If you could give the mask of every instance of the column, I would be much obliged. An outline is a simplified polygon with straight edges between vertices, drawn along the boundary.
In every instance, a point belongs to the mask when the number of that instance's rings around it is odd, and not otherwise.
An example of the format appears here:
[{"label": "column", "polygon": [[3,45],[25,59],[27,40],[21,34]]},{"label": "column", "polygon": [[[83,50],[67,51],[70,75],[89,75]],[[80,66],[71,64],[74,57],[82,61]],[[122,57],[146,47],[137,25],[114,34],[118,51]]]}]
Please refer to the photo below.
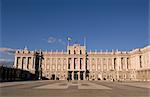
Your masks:
[{"label": "column", "polygon": [[108,58],[106,58],[106,66],[107,72],[109,70],[109,66],[108,62],[109,62]]},{"label": "column", "polygon": [[47,59],[48,58],[44,58],[44,60],[45,64],[43,69],[44,69],[45,72],[47,68],[46,64],[47,60]]},{"label": "column", "polygon": [[120,70],[120,63],[121,65],[120,61],[121,63],[121,58],[118,57],[116,60],[117,61],[116,68],[118,70]]},{"label": "column", "polygon": [[52,67],[53,69],[53,64],[52,57],[50,57],[49,60],[50,60],[48,64],[46,65],[49,65],[49,70],[52,71],[53,70]]},{"label": "column", "polygon": [[60,58],[60,62],[61,60],[60,64],[61,66],[60,67],[61,71],[60,74],[60,78],[61,80],[64,79],[64,74],[63,69],[64,63],[63,65],[64,59],[65,58]]},{"label": "column", "polygon": [[71,69],[73,72],[74,68],[74,58],[70,58],[72,59],[71,64]]},{"label": "column", "polygon": [[23,57],[21,57],[21,69],[23,70],[24,69],[23,66]]},{"label": "column", "polygon": [[85,80],[85,72],[83,72],[83,80]]},{"label": "column", "polygon": [[14,66],[16,69],[18,64],[17,63],[17,57],[15,56]]},{"label": "column", "polygon": [[84,70],[85,72],[86,68],[86,58],[82,58],[82,70]]},{"label": "column", "polygon": [[96,73],[97,71],[97,65],[98,61],[97,63],[97,58],[95,58],[96,60]]},{"label": "column", "polygon": [[[27,59],[26,61],[27,57],[24,57],[23,60],[24,60],[23,63],[23,69],[26,70],[27,68]],[[24,63],[25,63],[25,64],[24,65]]]},{"label": "column", "polygon": [[125,67],[124,69],[127,70],[127,58],[124,59],[125,63],[124,61],[125,65],[124,63]]},{"label": "column", "polygon": [[80,80],[80,70],[78,73],[78,80]]},{"label": "column", "polygon": [[147,81],[150,81],[149,69],[148,71],[147,69]]},{"label": "column", "polygon": [[56,75],[55,79],[55,81],[58,73],[57,65],[58,63],[58,58],[56,56],[55,60],[56,59],[55,63],[56,61],[55,65],[56,65],[55,71],[56,69],[55,73],[55,77]]},{"label": "column", "polygon": [[32,64],[32,69],[34,69],[35,63],[35,57],[33,57]]},{"label": "column", "polygon": [[61,71],[63,71],[64,62],[63,64],[64,61],[64,58],[60,58],[61,64]]},{"label": "column", "polygon": [[29,61],[27,56],[26,58],[26,69],[29,69],[29,65],[28,62],[29,64],[28,60]]},{"label": "column", "polygon": [[103,71],[103,62],[102,58],[100,58],[101,62],[101,71]]},{"label": "column", "polygon": [[90,63],[89,61],[90,65],[89,63],[90,71],[92,71],[92,58],[89,58]]},{"label": "column", "polygon": [[[81,62],[81,58],[78,58],[78,71],[80,71],[80,65],[82,65]],[[81,69],[82,71],[82,68]]]},{"label": "column", "polygon": [[123,65],[122,67],[123,64],[122,63],[123,60],[120,58],[119,59],[119,70],[122,70]]},{"label": "column", "polygon": [[30,57],[29,60],[28,64],[29,62],[29,69],[32,70],[31,64],[32,65],[31,63],[32,57]]},{"label": "column", "polygon": [[114,58],[111,58],[112,62],[112,66],[111,67],[113,71],[114,69]]},{"label": "column", "polygon": [[74,71],[72,71],[72,80],[74,80]]},{"label": "column", "polygon": [[[67,66],[66,64],[67,68],[66,66],[67,69],[66,70],[68,71],[69,59],[70,58],[66,58]],[[68,73],[67,74],[68,76]]]}]

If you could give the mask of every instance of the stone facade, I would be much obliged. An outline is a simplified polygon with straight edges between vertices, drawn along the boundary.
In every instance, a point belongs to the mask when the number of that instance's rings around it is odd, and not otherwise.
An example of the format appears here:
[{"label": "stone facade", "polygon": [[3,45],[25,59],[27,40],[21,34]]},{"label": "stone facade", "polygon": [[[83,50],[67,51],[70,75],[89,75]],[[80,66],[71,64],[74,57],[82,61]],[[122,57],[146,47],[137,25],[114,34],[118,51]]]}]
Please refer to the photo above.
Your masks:
[{"label": "stone facade", "polygon": [[62,51],[49,51],[51,52],[43,51],[30,51],[26,48],[23,50],[17,50],[15,56],[15,58],[14,67],[17,68],[30,71],[32,73],[37,73],[40,79],[42,76],[50,79],[57,80],[55,79],[63,80],[67,80],[67,78],[71,80],[108,80],[113,81],[117,80],[122,81],[126,80],[143,81],[150,81],[150,45],[143,48],[134,49],[130,51],[114,51],[112,50],[111,52],[107,51],[103,52],[104,51],[94,51],[87,52],[86,50],[86,46],[82,46],[78,44],[75,44],[71,46],[67,46],[67,50],[66,52]]}]

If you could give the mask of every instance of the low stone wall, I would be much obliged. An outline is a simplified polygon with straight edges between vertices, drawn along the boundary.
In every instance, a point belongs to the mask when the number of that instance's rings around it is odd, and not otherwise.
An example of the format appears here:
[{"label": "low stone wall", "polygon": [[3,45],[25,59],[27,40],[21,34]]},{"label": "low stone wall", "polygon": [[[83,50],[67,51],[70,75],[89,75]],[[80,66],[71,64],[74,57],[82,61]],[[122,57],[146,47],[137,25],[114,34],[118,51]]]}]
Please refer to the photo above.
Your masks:
[{"label": "low stone wall", "polygon": [[34,80],[35,78],[35,74],[33,74],[28,71],[23,70],[14,68],[0,66],[0,82],[10,81],[14,81],[29,80]]},{"label": "low stone wall", "polygon": [[146,69],[144,70],[140,70],[136,71],[136,79],[139,81],[150,81],[150,69]]}]

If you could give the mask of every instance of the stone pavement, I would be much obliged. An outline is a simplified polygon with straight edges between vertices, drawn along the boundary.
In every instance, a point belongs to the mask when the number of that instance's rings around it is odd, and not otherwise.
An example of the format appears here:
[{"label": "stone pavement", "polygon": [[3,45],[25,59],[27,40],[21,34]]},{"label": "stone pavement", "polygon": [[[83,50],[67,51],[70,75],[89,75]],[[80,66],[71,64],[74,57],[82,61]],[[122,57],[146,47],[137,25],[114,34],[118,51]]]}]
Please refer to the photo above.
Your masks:
[{"label": "stone pavement", "polygon": [[35,81],[17,82],[12,82],[0,83],[0,97],[150,97],[150,89],[144,86],[149,85],[149,82],[112,82],[94,81],[69,81],[71,82],[65,81],[54,81],[48,80],[44,81],[43,80],[39,81]]},{"label": "stone pavement", "polygon": [[94,83],[87,81],[71,81],[71,82],[57,83],[45,85],[33,88],[36,89],[67,89],[69,87],[77,87],[79,89],[112,89],[110,88],[102,85],[98,85]]},{"label": "stone pavement", "polygon": [[141,83],[137,82],[132,83],[134,82],[127,82],[125,83],[120,83],[118,84],[125,85],[133,86],[137,87],[146,88],[150,89],[150,82],[139,82]]}]

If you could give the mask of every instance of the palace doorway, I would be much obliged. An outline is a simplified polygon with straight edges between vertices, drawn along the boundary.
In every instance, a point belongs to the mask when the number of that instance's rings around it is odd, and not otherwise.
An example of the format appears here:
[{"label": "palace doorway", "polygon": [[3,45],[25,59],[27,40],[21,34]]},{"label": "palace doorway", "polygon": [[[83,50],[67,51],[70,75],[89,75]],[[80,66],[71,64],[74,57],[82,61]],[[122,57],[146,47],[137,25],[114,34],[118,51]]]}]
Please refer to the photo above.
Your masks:
[{"label": "palace doorway", "polygon": [[83,72],[80,72],[80,80],[81,80],[85,79],[83,77]]},{"label": "palace doorway", "polygon": [[55,74],[52,74],[52,75],[51,79],[54,80],[55,80]]},{"label": "palace doorway", "polygon": [[70,71],[68,71],[68,79],[71,80],[72,80],[72,72]]},{"label": "palace doorway", "polygon": [[74,80],[78,80],[78,72],[75,71],[74,74]]}]

